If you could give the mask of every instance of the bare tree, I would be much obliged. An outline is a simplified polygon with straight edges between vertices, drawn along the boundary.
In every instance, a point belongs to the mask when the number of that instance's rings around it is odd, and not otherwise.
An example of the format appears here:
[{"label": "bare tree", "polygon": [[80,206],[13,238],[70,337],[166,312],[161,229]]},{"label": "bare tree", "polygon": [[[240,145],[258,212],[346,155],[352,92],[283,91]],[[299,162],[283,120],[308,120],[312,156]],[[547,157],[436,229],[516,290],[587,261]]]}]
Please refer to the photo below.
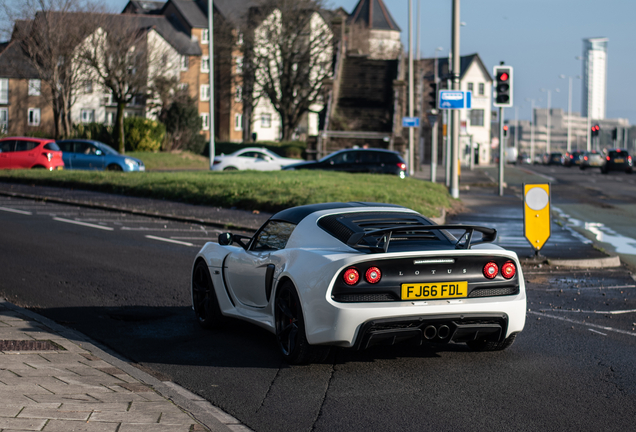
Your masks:
[{"label": "bare tree", "polygon": [[323,81],[332,75],[333,34],[330,28],[330,22],[325,17],[318,2],[310,0],[264,0],[261,6],[251,9],[248,22],[249,30],[244,32],[249,37],[245,46],[245,55],[247,68],[244,72],[244,76],[253,79],[244,83],[246,106],[255,106],[262,97],[266,97],[280,116],[283,140],[290,140],[294,132],[303,118],[316,106],[322,103],[322,91]]},{"label": "bare tree", "polygon": [[117,107],[115,130],[119,151],[124,153],[124,115],[126,107],[136,98],[140,101],[152,96],[153,81],[164,74],[165,70],[170,69],[169,64],[178,63],[166,45],[157,38],[150,36],[151,30],[140,16],[132,15],[111,15],[103,14],[100,18],[97,30],[84,41],[78,53],[80,61],[87,69],[89,74],[93,77],[110,93]]},{"label": "bare tree", "polygon": [[[81,89],[85,83],[80,72],[81,64],[75,61],[76,48],[91,30],[93,24],[89,14],[79,13],[96,9],[90,3],[79,0],[21,0],[15,9],[5,0],[0,0],[0,7],[6,19],[14,23],[12,40],[19,43],[26,57],[44,85],[42,93],[53,108],[55,131],[55,137],[68,136],[71,131],[70,111]],[[16,75],[19,79],[21,71],[16,68]]]}]

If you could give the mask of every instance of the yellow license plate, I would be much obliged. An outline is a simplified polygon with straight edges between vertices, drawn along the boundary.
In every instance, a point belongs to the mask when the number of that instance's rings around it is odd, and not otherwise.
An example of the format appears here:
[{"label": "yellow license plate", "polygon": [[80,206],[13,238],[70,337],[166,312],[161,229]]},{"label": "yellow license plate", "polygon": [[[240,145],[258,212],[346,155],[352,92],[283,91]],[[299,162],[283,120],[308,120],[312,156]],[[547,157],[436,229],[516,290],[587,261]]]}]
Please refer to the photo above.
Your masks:
[{"label": "yellow license plate", "polygon": [[59,166],[58,165],[57,170],[63,170],[64,168],[64,166]]},{"label": "yellow license plate", "polygon": [[614,162],[617,163],[623,163],[624,161],[624,159],[615,159]]},{"label": "yellow license plate", "polygon": [[401,300],[443,299],[467,297],[467,281],[460,281],[458,282],[450,282],[428,283],[424,284],[418,283],[401,285]]}]

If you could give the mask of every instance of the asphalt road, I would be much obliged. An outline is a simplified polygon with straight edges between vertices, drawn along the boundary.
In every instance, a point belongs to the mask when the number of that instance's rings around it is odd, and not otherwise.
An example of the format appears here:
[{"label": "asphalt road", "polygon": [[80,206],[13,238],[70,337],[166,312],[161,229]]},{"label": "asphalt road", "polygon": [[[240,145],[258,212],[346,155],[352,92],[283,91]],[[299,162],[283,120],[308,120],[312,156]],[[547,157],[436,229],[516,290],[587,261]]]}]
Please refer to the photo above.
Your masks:
[{"label": "asphalt road", "polygon": [[462,345],[377,348],[361,352],[338,350],[323,364],[290,367],[280,360],[272,335],[256,327],[232,320],[221,330],[205,331],[198,327],[189,306],[189,272],[197,247],[218,234],[209,228],[130,215],[17,199],[0,198],[0,294],[17,305],[26,306],[109,346],[145,370],[165,380],[171,380],[206,398],[256,431],[402,431],[406,430],[467,431],[553,430],[575,431],[632,430],[636,411],[636,314],[636,303],[636,283],[626,268],[591,272],[535,267],[526,269],[529,309],[526,327],[510,350],[497,353],[472,353]]}]

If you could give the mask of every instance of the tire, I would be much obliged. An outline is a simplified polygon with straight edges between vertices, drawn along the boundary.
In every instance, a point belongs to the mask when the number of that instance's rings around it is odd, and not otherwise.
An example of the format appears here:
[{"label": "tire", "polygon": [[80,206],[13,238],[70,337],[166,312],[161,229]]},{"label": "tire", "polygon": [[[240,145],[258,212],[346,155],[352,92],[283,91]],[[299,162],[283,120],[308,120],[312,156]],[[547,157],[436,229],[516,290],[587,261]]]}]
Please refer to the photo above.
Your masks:
[{"label": "tire", "polygon": [[236,167],[232,166],[228,166],[223,169],[223,171],[234,171],[239,170]]},{"label": "tire", "polygon": [[323,362],[329,354],[330,347],[326,346],[313,346],[308,343],[306,337],[305,326],[302,309],[298,295],[294,286],[291,282],[287,281],[282,284],[277,290],[275,301],[275,322],[277,343],[284,359],[290,364],[294,365],[298,364],[317,363]]},{"label": "tire", "polygon": [[209,329],[217,327],[222,323],[223,319],[207,265],[204,261],[200,260],[195,266],[193,272],[191,290],[192,288],[192,302],[195,315],[202,328]]},{"label": "tire", "polygon": [[32,169],[45,169],[45,167],[41,165],[35,165],[37,166],[33,166]]},{"label": "tire", "polygon": [[604,174],[608,174],[609,171],[607,169],[601,168],[601,173]]},{"label": "tire", "polygon": [[580,166],[580,170],[585,170],[585,167],[584,166]]},{"label": "tire", "polygon": [[119,172],[123,171],[123,168],[120,166],[116,164],[110,164],[112,165],[108,165],[107,168],[108,171],[119,171]]},{"label": "tire", "polygon": [[501,342],[495,342],[484,340],[478,340],[467,342],[466,343],[469,348],[474,351],[482,352],[491,351],[501,351],[506,349],[512,345],[515,340],[518,333],[513,333],[507,338]]}]

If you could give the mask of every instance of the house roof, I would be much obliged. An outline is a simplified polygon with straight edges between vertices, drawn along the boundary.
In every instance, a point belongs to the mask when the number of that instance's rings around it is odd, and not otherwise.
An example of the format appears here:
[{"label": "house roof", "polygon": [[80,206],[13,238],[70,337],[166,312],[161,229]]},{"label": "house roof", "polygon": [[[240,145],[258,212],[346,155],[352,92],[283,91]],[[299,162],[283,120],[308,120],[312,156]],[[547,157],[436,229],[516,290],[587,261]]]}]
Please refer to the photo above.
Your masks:
[{"label": "house roof", "polygon": [[[182,16],[192,28],[208,28],[207,7],[207,3],[194,0],[169,0],[169,3],[173,4]],[[219,0],[213,2],[215,3]]]},{"label": "house roof", "polygon": [[391,15],[383,0],[360,0],[349,17],[349,23],[352,24],[363,23],[368,29],[383,30],[392,30],[400,32],[401,30]]},{"label": "house roof", "polygon": [[3,44],[5,49],[0,48],[0,78],[36,79],[40,78],[36,69],[35,69],[19,44],[15,41],[11,41]]},{"label": "house roof", "polygon": [[122,12],[122,13],[145,14],[157,15],[161,13],[162,8],[163,8],[166,2],[164,1],[135,0],[130,0]]},{"label": "house roof", "polygon": [[[460,79],[462,79],[465,74],[470,67],[475,61],[478,62],[478,66],[483,70],[484,75],[488,77],[489,80],[492,80],[490,73],[483,63],[478,53],[474,53],[469,55],[460,57]],[[438,58],[438,77],[442,80],[450,79],[449,68],[449,58],[447,57],[445,58]],[[432,59],[425,59],[430,61],[434,59]]]}]

